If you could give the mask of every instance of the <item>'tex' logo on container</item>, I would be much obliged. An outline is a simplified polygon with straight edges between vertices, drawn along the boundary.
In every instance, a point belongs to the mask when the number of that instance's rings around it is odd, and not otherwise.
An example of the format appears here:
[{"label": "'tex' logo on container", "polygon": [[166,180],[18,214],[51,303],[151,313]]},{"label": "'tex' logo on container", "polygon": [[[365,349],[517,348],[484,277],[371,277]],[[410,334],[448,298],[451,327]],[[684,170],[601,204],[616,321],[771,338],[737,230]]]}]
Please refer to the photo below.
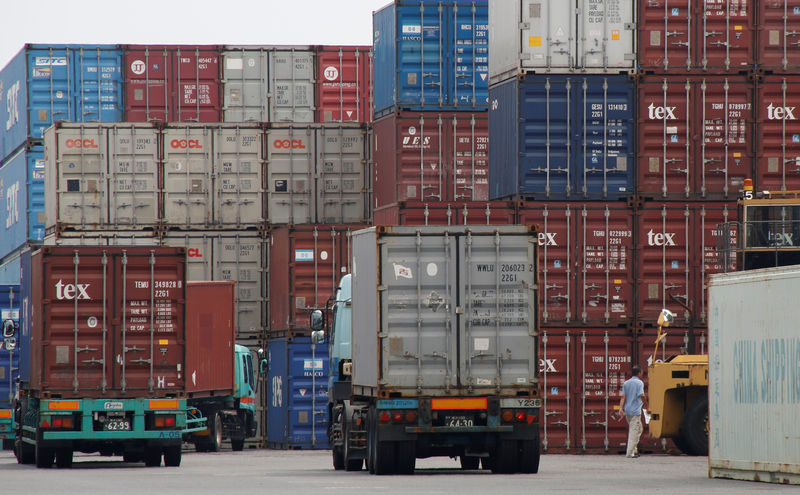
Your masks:
[{"label": "'tex' logo on container", "polygon": [[87,291],[90,284],[64,284],[62,279],[56,283],[56,297],[60,300],[86,299],[87,300],[91,299]]},{"label": "'tex' logo on container", "polygon": [[796,107],[787,107],[779,106],[777,107],[770,103],[767,108],[768,120],[796,120],[794,113]]}]

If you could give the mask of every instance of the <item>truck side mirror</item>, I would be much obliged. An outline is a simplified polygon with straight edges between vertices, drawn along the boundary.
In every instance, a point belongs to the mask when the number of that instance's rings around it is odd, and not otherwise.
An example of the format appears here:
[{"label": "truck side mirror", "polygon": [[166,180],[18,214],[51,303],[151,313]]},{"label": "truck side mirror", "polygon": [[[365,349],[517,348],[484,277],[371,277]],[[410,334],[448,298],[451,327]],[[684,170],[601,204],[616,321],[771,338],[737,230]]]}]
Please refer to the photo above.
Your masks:
[{"label": "truck side mirror", "polygon": [[325,339],[325,335],[324,331],[320,330],[316,330],[318,331],[313,331],[311,334],[311,338],[312,344],[320,344],[324,343]]},{"label": "truck side mirror", "polygon": [[259,374],[267,374],[269,367],[269,362],[267,357],[263,348],[259,348],[257,352],[259,359]]},{"label": "truck side mirror", "polygon": [[7,339],[14,337],[18,329],[18,324],[14,320],[10,319],[3,320],[3,337]]},{"label": "truck side mirror", "polygon": [[312,331],[320,331],[324,329],[325,325],[325,316],[323,310],[316,309],[311,312],[310,317],[310,327]]}]

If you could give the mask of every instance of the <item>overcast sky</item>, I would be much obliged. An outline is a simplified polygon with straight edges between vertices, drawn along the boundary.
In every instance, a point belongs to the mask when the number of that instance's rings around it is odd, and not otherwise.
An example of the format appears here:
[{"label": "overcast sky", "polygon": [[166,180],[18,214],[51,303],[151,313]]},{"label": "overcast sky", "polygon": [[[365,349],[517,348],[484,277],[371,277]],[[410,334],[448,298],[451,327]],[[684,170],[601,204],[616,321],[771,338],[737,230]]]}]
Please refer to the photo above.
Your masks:
[{"label": "overcast sky", "polygon": [[107,0],[0,0],[0,68],[4,67],[25,43],[128,44],[255,44],[262,45],[285,44],[325,44],[372,45],[372,12],[388,4],[391,0],[135,0],[131,1]]}]

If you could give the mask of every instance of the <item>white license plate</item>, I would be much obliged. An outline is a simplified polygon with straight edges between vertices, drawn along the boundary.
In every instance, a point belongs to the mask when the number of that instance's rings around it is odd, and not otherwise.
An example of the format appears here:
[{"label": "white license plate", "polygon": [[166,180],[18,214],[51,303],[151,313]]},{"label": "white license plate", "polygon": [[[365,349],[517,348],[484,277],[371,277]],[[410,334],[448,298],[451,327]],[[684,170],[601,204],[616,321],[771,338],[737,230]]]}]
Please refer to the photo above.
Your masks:
[{"label": "white license plate", "polygon": [[131,431],[131,426],[130,421],[126,419],[112,419],[114,420],[109,420],[104,423],[104,431]]},{"label": "white license plate", "polygon": [[474,418],[467,416],[459,415],[457,416],[445,416],[444,421],[445,426],[450,427],[471,427],[475,426]]}]

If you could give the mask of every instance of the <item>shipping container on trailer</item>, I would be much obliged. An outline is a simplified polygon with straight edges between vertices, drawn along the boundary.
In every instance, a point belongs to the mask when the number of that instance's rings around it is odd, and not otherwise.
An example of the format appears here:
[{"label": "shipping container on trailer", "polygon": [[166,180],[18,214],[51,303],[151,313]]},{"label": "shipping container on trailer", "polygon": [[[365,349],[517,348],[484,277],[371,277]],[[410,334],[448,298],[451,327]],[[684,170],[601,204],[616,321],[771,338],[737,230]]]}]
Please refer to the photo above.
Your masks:
[{"label": "shipping container on trailer", "polygon": [[45,194],[49,199],[45,202],[46,232],[50,233],[59,230],[93,230],[98,229],[121,230],[154,230],[161,216],[159,142],[158,131],[152,123],[100,123],[94,124],[58,123],[45,133]]},{"label": "shipping container on trailer", "polygon": [[328,427],[328,345],[315,345],[306,337],[289,338],[283,337],[270,340],[267,347],[269,366],[267,389],[267,417],[268,421],[266,443],[269,448],[278,449],[328,449],[327,431]]},{"label": "shipping container on trailer", "polygon": [[765,76],[757,81],[755,118],[757,131],[755,146],[756,160],[754,178],[755,190],[800,190],[800,74]]},{"label": "shipping container on trailer", "polygon": [[459,201],[441,202],[404,201],[384,206],[373,211],[373,225],[391,226],[396,225],[510,225],[516,223],[517,204],[515,202]]},{"label": "shipping container on trailer", "polygon": [[227,122],[314,122],[315,112],[317,105],[315,99],[315,54],[312,46],[290,46],[226,46],[222,48],[223,119]]},{"label": "shipping container on trailer", "polygon": [[230,280],[236,282],[236,338],[263,337],[268,304],[266,289],[267,248],[266,242],[260,233],[218,230],[206,231],[169,231],[163,234],[161,241],[162,245],[185,248],[187,259],[187,281],[225,281]]},{"label": "shipping container on trailer", "polygon": [[644,198],[684,201],[689,200],[736,200],[744,179],[753,177],[755,156],[753,143],[760,137],[753,125],[756,117],[754,106],[756,88],[749,78],[744,76],[646,75],[638,83],[637,193]]},{"label": "shipping container on trailer", "polygon": [[371,46],[337,46],[323,45],[315,48],[316,66],[316,122],[361,122],[366,123],[372,121],[372,102],[373,58]]},{"label": "shipping container on trailer", "polygon": [[267,196],[267,220],[270,224],[349,223],[366,223],[370,217],[369,206],[370,188],[369,130],[367,125],[354,123],[349,124],[325,123],[299,124],[270,124],[265,131],[267,169],[266,188]]},{"label": "shipping container on trailer", "polygon": [[9,156],[29,139],[42,140],[45,129],[57,121],[90,122],[115,122],[123,119],[123,92],[122,51],[115,45],[58,45],[26,44],[0,73],[0,121],[3,131],[0,135],[0,159]]},{"label": "shipping container on trailer", "polygon": [[339,279],[344,275],[351,272],[351,233],[363,227],[363,225],[298,225],[276,226],[269,231],[268,246],[269,254],[268,259],[269,309],[268,313],[269,335],[276,336],[296,334],[309,335],[309,314],[312,309],[325,307],[327,301],[335,292]]},{"label": "shipping container on trailer", "polygon": [[495,84],[528,73],[593,73],[614,74],[623,72],[631,73],[636,70],[636,15],[637,2],[628,0],[573,0],[569,2],[541,2],[536,0],[489,1],[490,61],[490,83]]},{"label": "shipping container on trailer", "polygon": [[45,164],[43,147],[29,141],[14,154],[0,161],[0,259],[29,243],[41,243],[45,232]]},{"label": "shipping container on trailer", "polygon": [[125,120],[132,122],[171,121],[221,122],[220,89],[220,51],[217,45],[124,45],[125,94],[126,98]]},{"label": "shipping container on trailer", "polygon": [[746,0],[683,0],[664,2],[637,0],[639,11],[639,22],[638,65],[643,72],[657,74],[675,73],[712,74],[727,74],[744,73],[754,70],[761,62],[756,47],[756,11],[758,3]]},{"label": "shipping container on trailer", "polygon": [[488,0],[397,0],[373,13],[374,81],[374,119],[396,111],[481,111],[487,108],[489,62]]},{"label": "shipping container on trailer", "polygon": [[490,89],[491,107],[489,114],[490,135],[494,143],[490,148],[489,199],[513,198],[542,200],[585,199],[599,200],[624,198],[633,194],[635,171],[635,88],[633,80],[626,76],[528,75],[495,85]]},{"label": "shipping container on trailer", "polygon": [[374,176],[374,204],[376,208],[402,201],[426,201],[488,201],[489,169],[489,125],[487,112],[409,112],[390,114],[374,122],[372,153]]},{"label": "shipping container on trailer", "polygon": [[800,63],[800,30],[796,29],[800,21],[800,0],[763,0],[756,3],[758,10],[756,52],[759,69],[773,73],[796,74]]},{"label": "shipping container on trailer", "polygon": [[163,221],[169,228],[186,229],[230,229],[255,230],[263,225],[265,216],[264,169],[263,132],[258,124],[187,124],[169,123],[161,129],[163,161]]}]

